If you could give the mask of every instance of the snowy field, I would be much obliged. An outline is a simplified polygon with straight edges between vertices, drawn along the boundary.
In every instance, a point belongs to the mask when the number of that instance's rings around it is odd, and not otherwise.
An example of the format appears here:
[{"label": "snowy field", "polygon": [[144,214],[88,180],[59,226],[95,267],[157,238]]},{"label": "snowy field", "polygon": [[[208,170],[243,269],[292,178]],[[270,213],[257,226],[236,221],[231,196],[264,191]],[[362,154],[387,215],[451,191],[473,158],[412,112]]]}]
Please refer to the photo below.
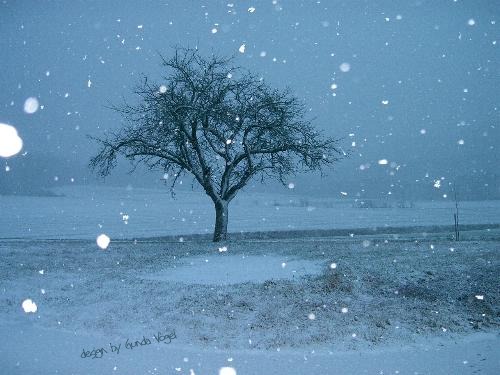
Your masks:
[{"label": "snowy field", "polygon": [[[58,197],[0,197],[0,255],[0,336],[0,366],[6,374],[217,374],[221,375],[278,374],[499,374],[500,326],[500,255],[500,202],[462,202],[460,209],[464,241],[452,242],[450,231],[423,233],[417,227],[449,227],[453,218],[453,203],[416,202],[413,208],[358,208],[352,199],[311,199],[289,195],[244,194],[232,204],[230,212],[231,233],[273,231],[267,239],[255,234],[218,244],[180,236],[213,231],[213,207],[199,192],[180,192],[174,201],[165,190],[79,187],[61,188]],[[111,243],[105,251],[96,246],[95,237],[102,232],[111,236]],[[387,233],[365,234],[356,228],[390,227]],[[36,306],[36,312],[26,312],[21,304],[29,298]],[[344,233],[323,231],[315,238],[313,230],[350,229]],[[312,230],[306,238],[293,230]]]},{"label": "snowy field", "polygon": [[[313,240],[247,241],[227,242],[225,252],[210,242],[112,242],[106,250],[99,249],[93,241],[5,241],[0,244],[1,255],[0,354],[3,369],[9,374],[217,374],[220,368],[231,367],[238,374],[497,374],[499,368],[500,291],[498,287],[500,260],[498,241],[468,240],[459,243],[428,238],[420,241],[394,240],[370,240],[366,236],[358,238]],[[24,313],[20,303],[29,297],[38,307],[35,313]],[[127,341],[144,343],[134,347],[127,346]],[[233,270],[221,273],[220,265]],[[120,344],[120,352],[111,350]]]},{"label": "snowy field", "polygon": [[[154,237],[161,236],[212,233],[215,213],[212,203],[202,192],[179,191],[173,200],[168,189],[135,189],[83,186],[69,186],[55,190],[59,197],[0,196],[0,238],[77,239],[94,239],[103,232],[113,239]],[[413,208],[359,208],[352,198],[317,198],[280,194],[247,193],[242,191],[229,206],[229,233],[247,232],[305,230],[432,226],[453,226],[454,203],[450,201],[428,202],[415,202]],[[460,224],[500,224],[500,201],[460,202]]]}]

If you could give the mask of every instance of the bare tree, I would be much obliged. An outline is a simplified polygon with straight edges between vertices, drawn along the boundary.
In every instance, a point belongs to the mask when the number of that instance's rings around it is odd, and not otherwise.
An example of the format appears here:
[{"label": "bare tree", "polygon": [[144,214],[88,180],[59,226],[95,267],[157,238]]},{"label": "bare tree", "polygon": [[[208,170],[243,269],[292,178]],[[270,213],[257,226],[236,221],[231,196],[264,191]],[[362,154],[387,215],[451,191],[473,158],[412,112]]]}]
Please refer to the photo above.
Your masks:
[{"label": "bare tree", "polygon": [[240,190],[254,177],[279,179],[285,185],[285,177],[299,171],[316,170],[335,162],[346,155],[338,145],[338,140],[321,135],[305,117],[306,111],[303,104],[287,90],[275,90],[266,85],[263,80],[232,64],[234,59],[212,55],[206,59],[195,49],[178,47],[171,59],[161,58],[166,74],[161,83],[153,83],[145,76],[134,92],[140,97],[137,105],[126,104],[111,107],[124,116],[126,125],[118,131],[107,135],[104,139],[96,139],[101,146],[97,155],[91,159],[90,166],[102,176],[107,176],[116,165],[117,156],[122,155],[135,166],[143,164],[150,169],[159,169],[174,176],[171,188],[175,186],[177,179],[184,173],[191,174],[215,204],[216,217],[213,241],[226,240],[228,220],[228,205]]}]

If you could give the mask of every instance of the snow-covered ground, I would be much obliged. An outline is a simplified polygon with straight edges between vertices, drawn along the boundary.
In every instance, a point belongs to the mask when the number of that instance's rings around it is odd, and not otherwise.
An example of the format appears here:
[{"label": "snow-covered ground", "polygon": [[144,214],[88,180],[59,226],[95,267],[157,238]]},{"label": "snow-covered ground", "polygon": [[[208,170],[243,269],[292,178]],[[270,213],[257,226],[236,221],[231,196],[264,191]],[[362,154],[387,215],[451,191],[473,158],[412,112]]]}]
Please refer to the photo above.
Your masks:
[{"label": "snow-covered ground", "polygon": [[[67,374],[217,374],[221,367],[233,367],[237,374],[307,374],[311,373],[366,374],[496,374],[500,368],[498,353],[500,346],[499,328],[500,294],[498,279],[500,264],[498,240],[453,242],[432,238],[418,240],[355,238],[347,238],[227,242],[225,252],[209,241],[164,242],[112,242],[106,250],[99,249],[94,241],[5,241],[0,244],[1,255],[0,356],[3,367],[10,374],[62,373]],[[194,274],[204,270],[191,267],[200,260],[235,268],[236,272],[221,275],[219,281]],[[241,278],[242,260],[248,258],[257,279]],[[26,313],[20,304],[29,298],[38,306],[35,313]],[[103,347],[102,358],[81,358],[82,353]],[[287,268],[300,269],[301,261],[305,270],[296,278],[283,273]],[[164,337],[173,334],[166,344],[156,341],[154,335]],[[131,349],[126,347],[127,340],[145,343]],[[111,345],[122,345],[119,353],[111,351]],[[267,278],[261,275],[259,267],[268,273]]]},{"label": "snow-covered ground", "polygon": [[[0,196],[0,238],[93,239],[103,232],[113,239],[173,235],[212,233],[215,213],[211,201],[201,192],[179,191],[174,200],[167,189],[131,189],[111,187],[69,186],[55,190],[61,197]],[[316,198],[279,194],[248,193],[243,192],[230,204],[229,219],[229,232],[248,232],[278,230],[341,229],[384,227],[445,226],[453,225],[454,202],[450,201],[428,202],[415,202],[413,208],[359,208],[352,198]],[[500,201],[475,201],[471,202],[460,202],[460,223],[465,224],[500,224]]]},{"label": "snow-covered ground", "polygon": [[[500,202],[460,202],[461,223],[486,225],[462,233],[463,242],[449,241],[451,233],[407,233],[409,227],[451,225],[454,211],[453,202],[416,202],[413,208],[356,208],[353,200],[300,197],[274,194],[244,194],[230,206],[230,228],[231,232],[283,231],[284,235],[269,234],[270,240],[252,234],[220,244],[186,238],[182,243],[178,237],[192,233],[211,233],[213,222],[213,207],[199,192],[179,192],[174,201],[165,190],[77,187],[60,188],[61,197],[0,197],[0,359],[2,374],[217,374],[221,375],[278,374],[499,374],[500,276]],[[354,233],[303,237],[284,231],[352,228]],[[407,227],[380,234],[362,234],[354,228]],[[107,233],[112,241],[105,251],[94,242],[99,233]],[[172,234],[174,239],[151,238]],[[127,347],[127,342],[139,342],[136,347]]]}]

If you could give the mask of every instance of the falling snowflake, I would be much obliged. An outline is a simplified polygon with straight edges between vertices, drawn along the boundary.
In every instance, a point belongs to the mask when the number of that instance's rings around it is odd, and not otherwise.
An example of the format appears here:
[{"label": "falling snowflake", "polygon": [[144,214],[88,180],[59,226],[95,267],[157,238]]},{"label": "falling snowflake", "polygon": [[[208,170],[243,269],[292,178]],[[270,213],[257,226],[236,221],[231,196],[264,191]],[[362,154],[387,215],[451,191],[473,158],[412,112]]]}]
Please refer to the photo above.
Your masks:
[{"label": "falling snowflake", "polygon": [[440,188],[441,186],[441,180],[435,180],[434,183],[433,187],[434,186],[436,188]]},{"label": "falling snowflake", "polygon": [[255,12],[256,8],[254,7],[249,7],[248,10],[248,12],[253,13]]},{"label": "falling snowflake", "polygon": [[243,44],[239,47],[239,52],[243,54],[244,52],[245,54],[245,50],[246,46],[247,45]]},{"label": "falling snowflake", "polygon": [[221,367],[219,370],[219,375],[237,375],[237,374],[236,370],[232,367]]},{"label": "falling snowflake", "polygon": [[23,146],[23,141],[19,136],[15,127],[6,124],[0,123],[0,157],[8,158],[15,155],[20,152]]},{"label": "falling snowflake", "polygon": [[384,105],[388,105],[389,104],[389,100],[383,100],[380,102]]},{"label": "falling snowflake", "polygon": [[290,189],[294,189],[295,185],[295,184],[291,182],[288,184],[288,188]]},{"label": "falling snowflake", "polygon": [[331,263],[330,266],[331,269],[336,269],[337,267],[337,263]]},{"label": "falling snowflake", "polygon": [[351,67],[349,63],[345,62],[341,64],[340,64],[339,68],[341,72],[346,73],[350,71]]},{"label": "falling snowflake", "polygon": [[30,97],[26,99],[24,103],[24,112],[31,114],[35,113],[39,108],[39,103],[37,98],[34,97]]},{"label": "falling snowflake", "polygon": [[379,161],[378,159],[378,164],[381,165],[386,165],[388,164],[388,160],[386,159],[380,159]]},{"label": "falling snowflake", "polygon": [[167,91],[167,87],[165,85],[161,85],[159,89],[159,92],[163,94],[164,93]]},{"label": "falling snowflake", "polygon": [[482,295],[475,295],[475,298],[479,300],[484,300],[484,296]]},{"label": "falling snowflake", "polygon": [[27,313],[35,313],[37,310],[37,306],[35,302],[34,303],[31,299],[27,299],[22,302],[22,306],[23,310]]},{"label": "falling snowflake", "polygon": [[110,242],[110,238],[106,235],[104,234],[102,234],[98,236],[96,240],[97,244],[101,249],[105,250],[108,246]]},{"label": "falling snowflake", "polygon": [[218,250],[220,252],[227,252],[227,247],[225,246],[221,246],[223,247],[219,247]]},{"label": "falling snowflake", "polygon": [[476,22],[475,21],[475,20],[471,18],[471,19],[468,20],[468,25],[470,26],[474,26]]},{"label": "falling snowflake", "polygon": [[314,313],[310,313],[309,315],[308,313],[308,319],[313,320],[317,319],[316,318],[315,314]]},{"label": "falling snowflake", "polygon": [[341,307],[341,312],[344,314],[348,313],[348,308],[347,307],[343,307],[342,309]]}]

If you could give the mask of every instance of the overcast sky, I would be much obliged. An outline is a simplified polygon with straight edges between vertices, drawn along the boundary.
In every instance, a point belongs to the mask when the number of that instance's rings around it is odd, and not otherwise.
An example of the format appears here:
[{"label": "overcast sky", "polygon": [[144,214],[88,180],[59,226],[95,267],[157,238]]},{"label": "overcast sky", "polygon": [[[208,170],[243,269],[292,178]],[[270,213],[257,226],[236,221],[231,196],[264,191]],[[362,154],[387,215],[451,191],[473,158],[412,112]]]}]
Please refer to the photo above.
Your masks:
[{"label": "overcast sky", "polygon": [[[102,136],[104,130],[120,127],[120,118],[104,106],[108,103],[119,103],[122,96],[132,100],[131,89],[138,81],[140,72],[157,79],[161,75],[158,53],[168,56],[173,45],[198,46],[205,55],[213,51],[226,55],[236,55],[238,64],[262,75],[269,84],[282,88],[288,86],[305,101],[316,124],[328,134],[344,139],[344,147],[352,149],[353,155],[338,168],[338,179],[355,180],[368,173],[402,175],[405,182],[420,180],[428,184],[442,177],[449,181],[460,175],[477,176],[499,173],[500,23],[500,2],[471,0],[409,1],[278,1],[13,1],[5,0],[0,3],[0,39],[1,61],[0,122],[15,126],[24,141],[24,154],[54,154],[57,158],[85,164],[96,148],[85,135]],[[22,110],[28,97],[37,97],[41,108],[30,115]],[[388,164],[378,165],[383,158]]]}]

